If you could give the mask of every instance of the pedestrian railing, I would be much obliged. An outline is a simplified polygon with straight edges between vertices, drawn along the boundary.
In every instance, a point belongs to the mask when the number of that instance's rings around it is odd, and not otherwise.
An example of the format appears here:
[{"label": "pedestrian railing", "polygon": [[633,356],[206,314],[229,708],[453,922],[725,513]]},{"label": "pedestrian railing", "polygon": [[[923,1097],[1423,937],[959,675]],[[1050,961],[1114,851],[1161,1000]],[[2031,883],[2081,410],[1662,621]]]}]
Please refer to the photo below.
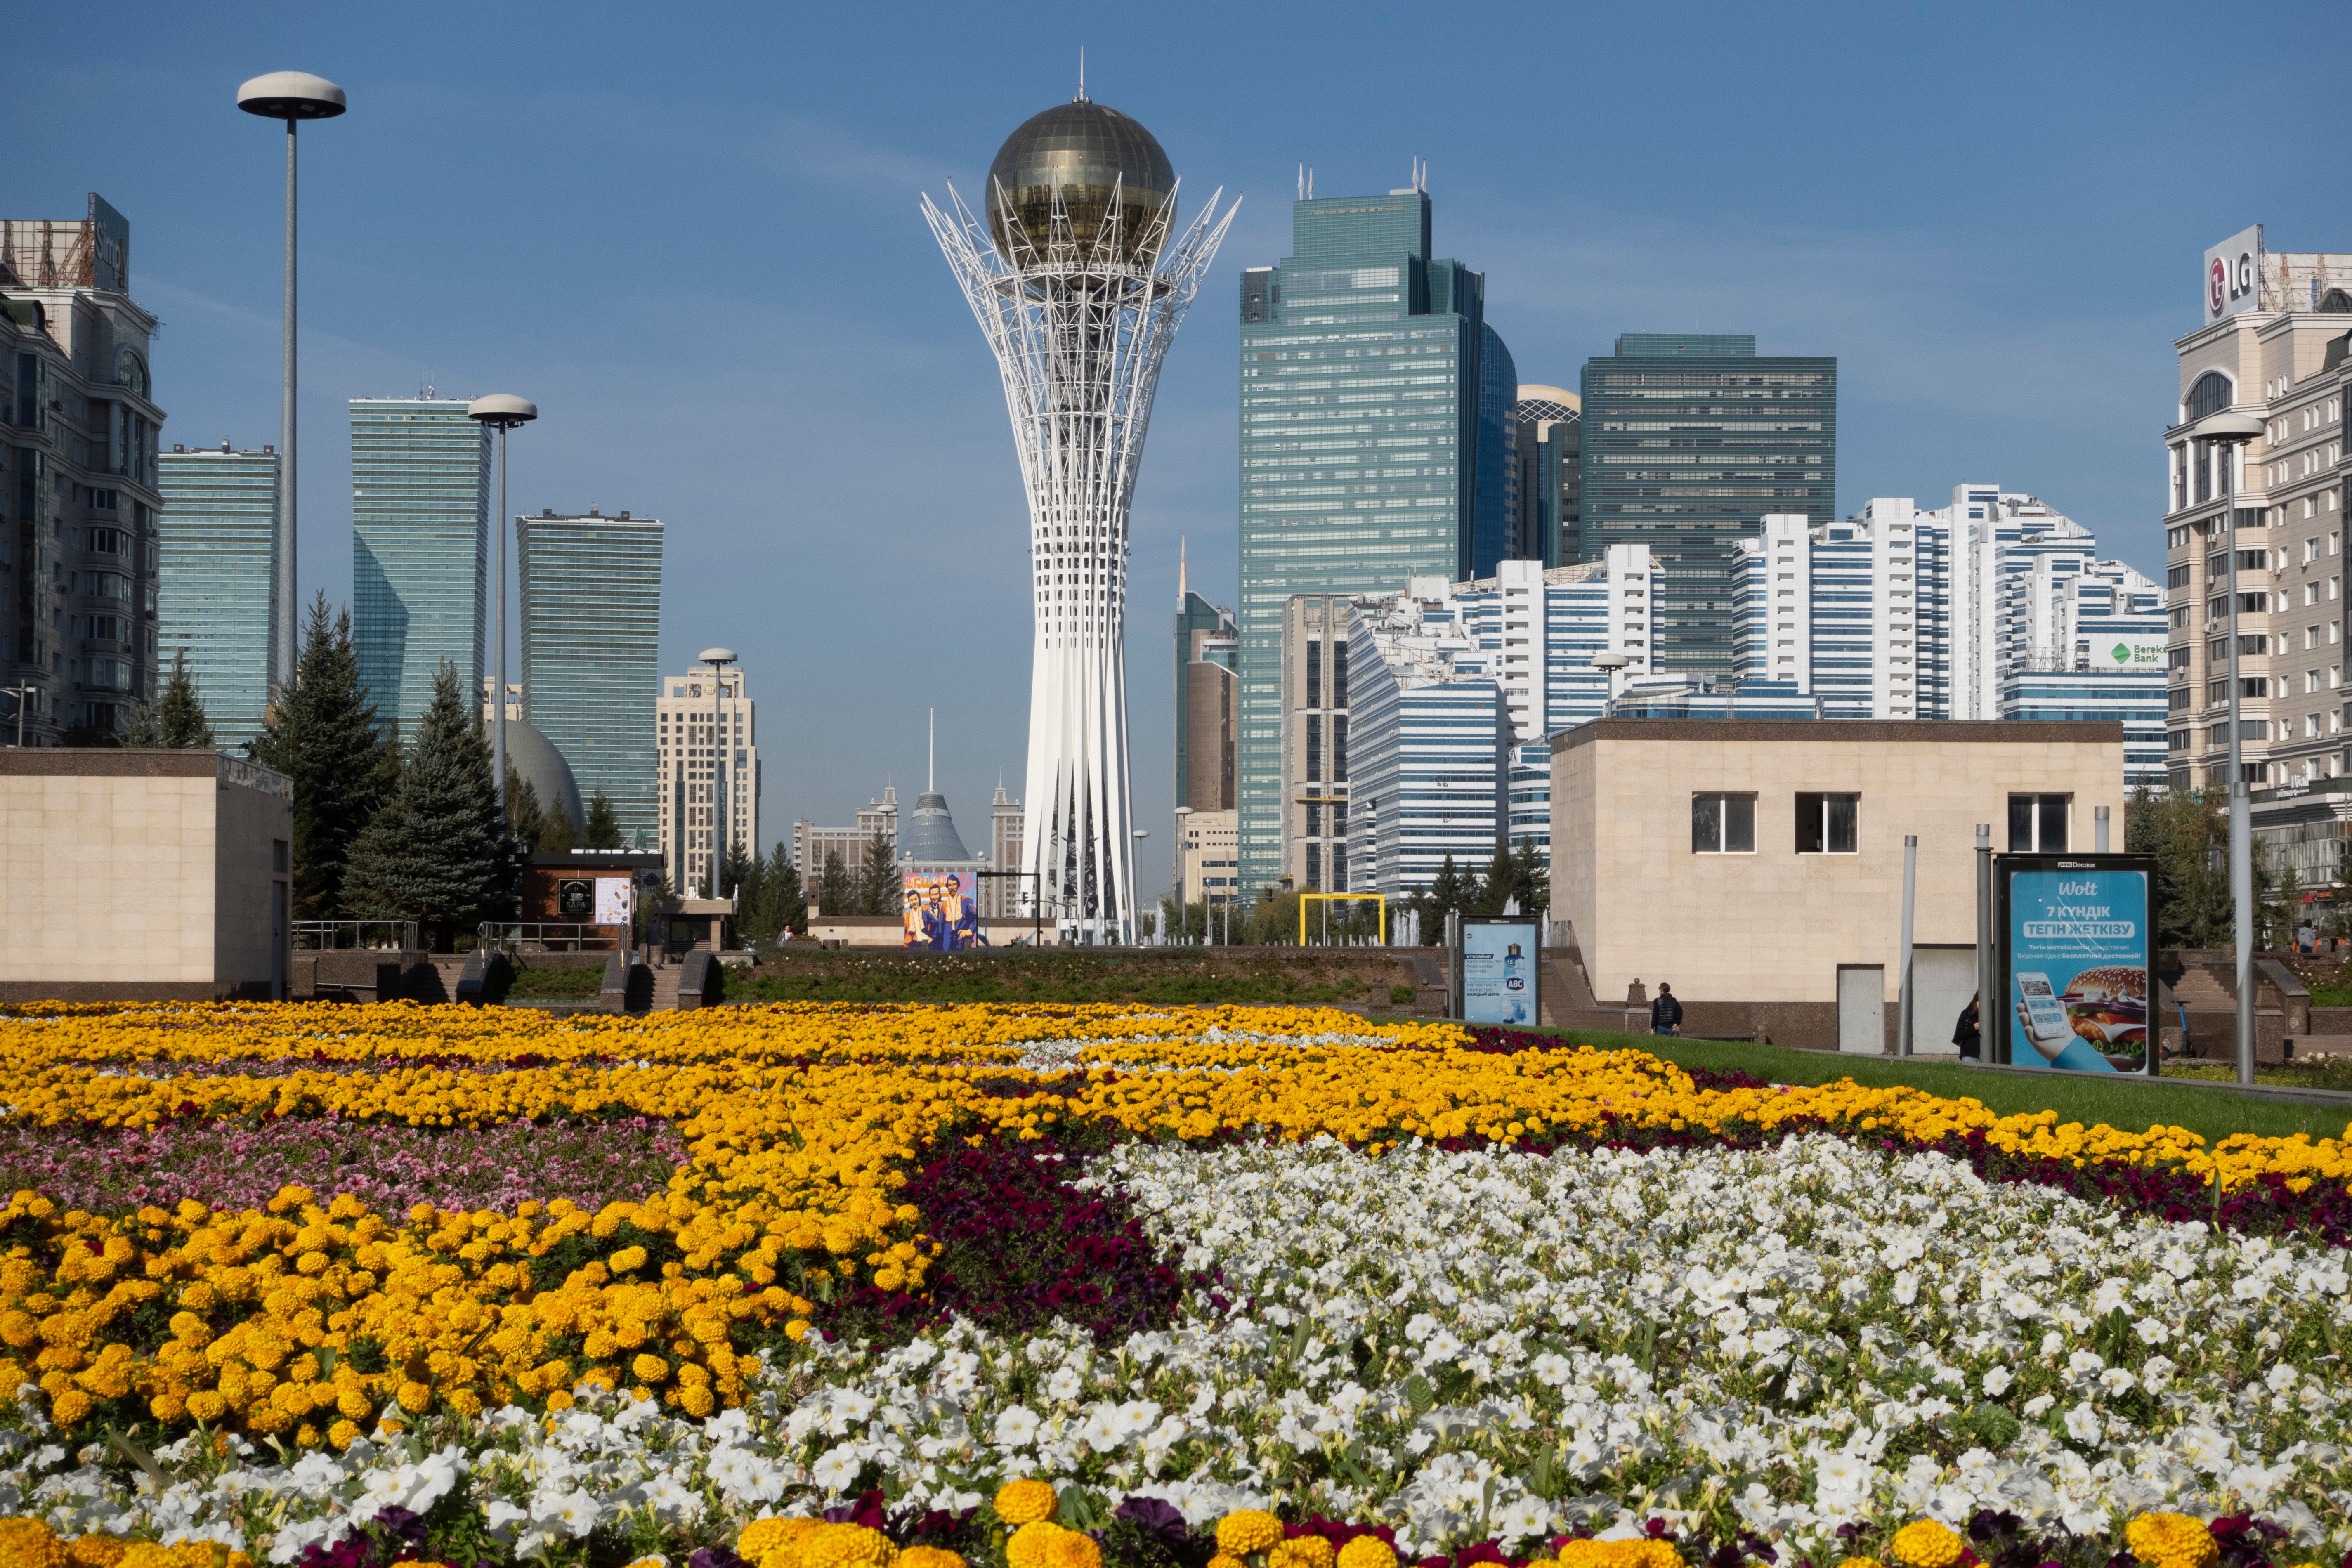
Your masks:
[{"label": "pedestrian railing", "polygon": [[625,925],[599,925],[588,923],[484,921],[478,927],[478,945],[508,952],[607,952],[625,948],[629,942],[629,928]]},{"label": "pedestrian railing", "polygon": [[332,920],[293,922],[292,948],[298,952],[356,950],[415,950],[419,947],[417,921],[391,920]]}]

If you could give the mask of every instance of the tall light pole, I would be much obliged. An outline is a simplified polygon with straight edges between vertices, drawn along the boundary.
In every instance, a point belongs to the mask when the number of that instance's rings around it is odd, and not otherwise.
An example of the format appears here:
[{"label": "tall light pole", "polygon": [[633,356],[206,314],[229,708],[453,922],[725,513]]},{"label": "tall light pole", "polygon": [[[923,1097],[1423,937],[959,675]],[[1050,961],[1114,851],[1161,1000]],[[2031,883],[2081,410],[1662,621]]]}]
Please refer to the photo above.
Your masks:
[{"label": "tall light pole", "polygon": [[1632,661],[1625,654],[1612,651],[1597,655],[1591,660],[1591,667],[1604,671],[1608,685],[1608,689],[1602,717],[1612,716],[1613,704],[1617,698],[1619,679]]},{"label": "tall light pole", "polygon": [[344,89],[322,78],[299,71],[279,71],[250,79],[238,88],[238,107],[248,113],[286,121],[286,183],[281,363],[281,420],[277,537],[280,575],[273,613],[273,640],[276,645],[272,682],[282,689],[293,686],[298,624],[296,466],[297,389],[297,125],[301,121],[334,118],[347,111]]},{"label": "tall light pole", "polygon": [[714,718],[711,752],[712,857],[710,879],[706,896],[715,899],[720,895],[723,867],[724,770],[721,729],[725,721],[723,704],[725,666],[737,661],[736,652],[724,647],[703,649],[699,659],[714,668]]},{"label": "tall light pole", "polygon": [[2254,943],[2254,897],[2251,847],[2251,800],[2242,756],[2242,702],[2239,571],[2237,469],[2243,445],[2263,433],[2263,422],[2251,416],[2223,412],[2210,416],[2192,429],[2191,437],[2214,443],[2222,472],[2222,488],[2231,503],[2222,526],[2229,548],[2228,678],[2230,864],[2235,950],[2237,1080],[2249,1086],[2254,1082],[2256,1021],[2252,965]]},{"label": "tall light pole", "polygon": [[493,767],[496,795],[502,812],[506,805],[505,782],[507,768],[506,654],[508,637],[506,560],[508,432],[538,417],[535,405],[515,395],[489,395],[470,401],[467,416],[488,428],[497,430],[499,436],[497,503],[492,528],[497,539],[495,640],[493,708]]}]

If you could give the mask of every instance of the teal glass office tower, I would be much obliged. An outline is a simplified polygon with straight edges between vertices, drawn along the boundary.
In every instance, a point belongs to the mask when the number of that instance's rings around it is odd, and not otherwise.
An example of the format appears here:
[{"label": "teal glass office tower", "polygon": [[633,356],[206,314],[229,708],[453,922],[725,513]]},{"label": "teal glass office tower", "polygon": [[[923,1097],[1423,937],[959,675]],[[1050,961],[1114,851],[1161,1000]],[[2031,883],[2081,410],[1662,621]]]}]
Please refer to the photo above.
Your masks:
[{"label": "teal glass office tower", "polygon": [[611,798],[625,842],[650,849],[659,843],[656,702],[660,679],[657,652],[664,530],[657,519],[543,514],[517,518],[523,716],[551,741],[572,769],[584,805],[600,788]]},{"label": "teal glass office tower", "polygon": [[1301,199],[1293,205],[1293,253],[1277,266],[1243,273],[1240,336],[1240,731],[1238,755],[1242,888],[1250,897],[1282,876],[1282,621],[1285,601],[1296,594],[1398,592],[1416,574],[1459,581],[1475,574],[1484,549],[1500,554],[1507,533],[1507,447],[1488,489],[1490,519],[1479,505],[1481,404],[1493,404],[1486,423],[1507,432],[1511,391],[1483,398],[1482,360],[1504,351],[1484,328],[1482,273],[1431,255],[1431,203],[1425,192],[1411,188],[1379,196]]},{"label": "teal glass office tower", "polygon": [[1757,534],[1767,513],[1804,513],[1818,522],[1836,519],[1836,360],[1827,357],[1759,357],[1753,334],[1624,334],[1617,340],[1615,355],[1589,359],[1581,380],[1580,558],[1598,560],[1613,542],[1643,543],[1651,547],[1656,588],[1651,636],[1653,671],[1730,673],[1737,660],[1735,540]]},{"label": "teal glass office tower", "polygon": [[157,521],[159,658],[165,670],[183,649],[218,747],[240,753],[263,730],[276,659],[274,630],[280,562],[275,521],[280,468],[274,447],[240,451],[223,446],[191,452],[178,447],[158,457],[158,484],[164,504]]},{"label": "teal glass office tower", "polygon": [[456,666],[462,691],[472,700],[481,691],[487,612],[489,438],[487,429],[467,417],[467,400],[421,398],[353,400],[350,404],[354,537],[352,619],[358,673],[388,729],[415,721],[429,704],[436,671],[445,660]]}]

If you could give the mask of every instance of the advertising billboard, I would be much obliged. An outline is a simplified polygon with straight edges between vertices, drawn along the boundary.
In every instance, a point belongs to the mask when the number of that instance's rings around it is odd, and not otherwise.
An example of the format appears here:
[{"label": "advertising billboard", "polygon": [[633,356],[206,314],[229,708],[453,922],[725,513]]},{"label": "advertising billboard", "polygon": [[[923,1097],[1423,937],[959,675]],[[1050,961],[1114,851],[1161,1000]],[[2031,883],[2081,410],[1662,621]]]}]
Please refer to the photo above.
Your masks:
[{"label": "advertising billboard", "polygon": [[954,952],[988,946],[978,918],[975,873],[968,870],[908,870],[902,873],[904,948],[937,952]]},{"label": "advertising billboard", "polygon": [[596,879],[594,921],[599,925],[625,926],[632,924],[635,910],[635,888],[632,879],[618,877],[604,877]]},{"label": "advertising billboard", "polygon": [[1534,1026],[1539,1020],[1538,926],[1535,919],[1464,919],[1460,921],[1459,981],[1462,1019],[1472,1022]]},{"label": "advertising billboard", "polygon": [[2256,224],[2206,252],[2203,275],[2205,318],[2208,323],[2259,307],[2263,253],[2263,226]]},{"label": "advertising billboard", "polygon": [[1996,858],[1998,963],[2003,994],[1998,1008],[1985,1011],[2008,1047],[1998,1058],[2018,1067],[2098,1073],[2155,1073],[2153,859],[2138,856],[2006,855]]},{"label": "advertising billboard", "polygon": [[2167,668],[2168,645],[2166,634],[2160,633],[2126,633],[2091,644],[2091,668],[2126,673],[2161,672]]}]

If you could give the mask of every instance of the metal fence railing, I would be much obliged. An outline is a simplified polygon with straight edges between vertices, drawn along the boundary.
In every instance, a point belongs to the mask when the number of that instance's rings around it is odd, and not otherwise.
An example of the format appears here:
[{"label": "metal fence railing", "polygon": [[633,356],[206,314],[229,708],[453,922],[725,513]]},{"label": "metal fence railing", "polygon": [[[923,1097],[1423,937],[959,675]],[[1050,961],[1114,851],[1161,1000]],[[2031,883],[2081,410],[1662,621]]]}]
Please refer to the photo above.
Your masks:
[{"label": "metal fence railing", "polygon": [[478,945],[510,952],[609,952],[629,946],[629,927],[587,923],[484,921],[477,928]]},{"label": "metal fence railing", "polygon": [[297,952],[353,950],[416,950],[419,946],[419,922],[413,921],[382,920],[332,920],[293,922],[292,947]]}]

